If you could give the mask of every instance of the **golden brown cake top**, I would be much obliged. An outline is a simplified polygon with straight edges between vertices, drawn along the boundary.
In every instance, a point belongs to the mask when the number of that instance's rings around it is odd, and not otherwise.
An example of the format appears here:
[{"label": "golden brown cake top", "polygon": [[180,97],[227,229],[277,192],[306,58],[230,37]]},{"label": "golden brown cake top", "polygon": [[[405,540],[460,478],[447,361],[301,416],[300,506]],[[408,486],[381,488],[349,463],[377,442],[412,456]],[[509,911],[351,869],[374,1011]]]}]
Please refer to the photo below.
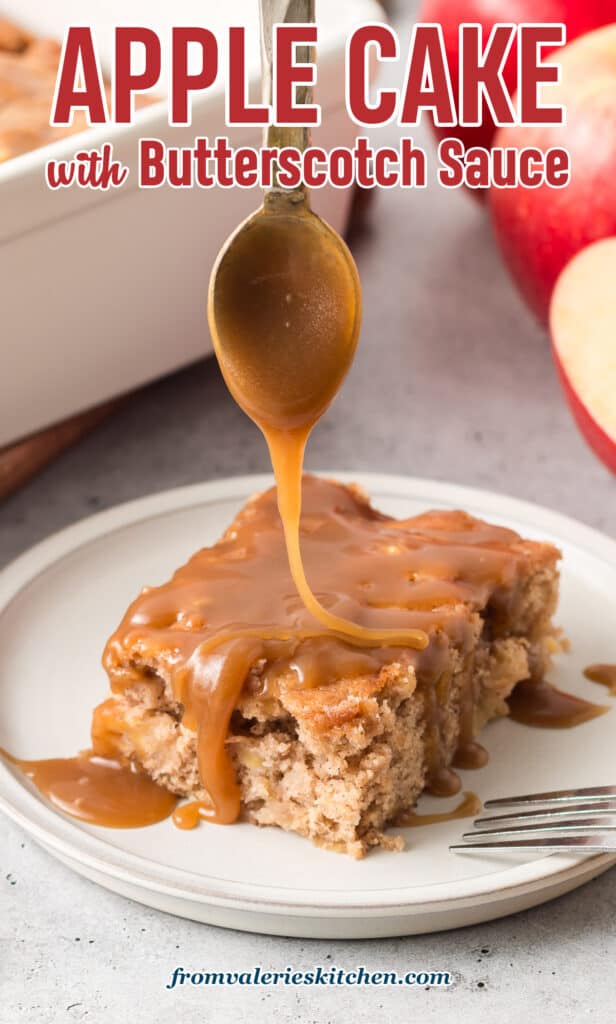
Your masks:
[{"label": "golden brown cake top", "polygon": [[[435,510],[403,521],[380,514],[357,488],[306,475],[304,479],[301,541],[308,579],[325,606],[350,620],[376,628],[420,628],[431,634],[441,630],[460,641],[471,612],[483,608],[496,591],[509,589],[532,568],[554,560],[558,552],[550,545],[523,541],[514,531],[486,523],[460,511]],[[314,686],[320,677],[331,681],[333,666],[321,649],[318,665],[302,664],[300,641],[328,634],[304,607],[291,580],[274,488],[248,501],[219,542],[196,553],[165,585],[145,588],[127,612],[108,648],[107,666],[111,668],[120,649],[138,654],[141,661],[161,653],[173,656],[173,665],[184,663],[200,645],[227,641],[249,633],[265,645],[259,656],[278,661],[292,647],[299,681]],[[359,663],[368,653],[339,641],[340,656]]]},{"label": "golden brown cake top", "polygon": [[[448,668],[450,641],[463,658],[476,642],[478,613],[496,592],[511,593],[535,564],[553,562],[558,553],[552,547],[522,541],[515,532],[477,520],[462,512],[436,511],[402,521],[378,513],[358,489],[307,475],[303,482],[302,551],[309,582],[321,602],[339,616],[374,628],[416,628],[427,631],[429,642],[425,650],[361,647],[330,633],[306,611],[291,579],[274,488],[248,502],[219,542],[196,553],[165,585],[145,589],[130,607],[107,646],[104,660],[114,691],[132,685],[144,672],[157,671],[170,678],[176,700],[183,708],[183,725],[198,731],[199,774],[214,803],[212,815],[219,821],[235,820],[239,809],[239,794],[224,750],[229,721],[249,676],[266,697],[291,676],[297,689],[306,691],[344,680],[377,677],[383,667],[401,660],[415,667],[433,685]],[[309,700],[315,715],[327,716],[327,696]]]},{"label": "golden brown cake top", "polygon": [[[434,511],[401,521],[377,512],[357,488],[305,475],[301,535],[302,551],[310,584],[328,608],[353,621],[376,628],[420,628],[432,633],[440,629],[455,632],[471,611],[483,608],[495,591],[510,587],[535,564],[553,560],[557,552],[550,546],[522,541],[514,531],[486,523],[460,511]],[[145,589],[129,609],[111,644],[141,650],[175,650],[178,660],[186,660],[200,644],[222,636],[230,638],[249,629],[275,645],[328,632],[313,619],[297,595],[289,570],[274,488],[248,501],[219,542],[198,552],[163,586]]]}]

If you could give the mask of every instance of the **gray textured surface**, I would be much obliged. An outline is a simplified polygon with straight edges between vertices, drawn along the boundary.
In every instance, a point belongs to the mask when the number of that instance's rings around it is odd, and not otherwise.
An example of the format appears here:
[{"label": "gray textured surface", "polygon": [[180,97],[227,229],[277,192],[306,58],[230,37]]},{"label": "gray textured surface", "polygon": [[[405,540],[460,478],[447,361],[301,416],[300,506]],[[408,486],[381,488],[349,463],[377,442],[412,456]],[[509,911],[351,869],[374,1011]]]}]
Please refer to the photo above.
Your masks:
[{"label": "gray textured surface", "polygon": [[[136,1024],[155,1024],[169,1020],[221,1022],[243,1019],[316,1022],[354,1020],[360,1024],[402,1019],[491,1022],[613,1020],[616,893],[616,871],[559,900],[509,919],[442,935],[360,943],[272,939],[213,929],[149,911],[78,878],[3,820],[1,828],[0,927],[2,934],[0,1023],[39,1024],[64,1020],[108,1024],[129,1018]],[[353,243],[364,287],[365,313],[361,348],[345,389],[312,438],[308,466],[407,473],[491,488],[551,506],[616,536],[616,483],[583,445],[568,415],[553,370],[547,341],[514,294],[493,246],[483,210],[464,194],[431,188],[424,193],[383,192],[372,209],[370,227]],[[232,404],[211,361],[150,387],[114,418],[0,508],[0,564],[38,540],[101,507],[185,483],[268,469],[261,437]],[[415,966],[450,969],[458,980],[451,991],[361,990],[192,990],[171,995],[163,989],[173,966],[243,970],[258,962],[274,969],[318,963],[400,970]],[[378,135],[383,142],[396,136],[390,127]]]}]

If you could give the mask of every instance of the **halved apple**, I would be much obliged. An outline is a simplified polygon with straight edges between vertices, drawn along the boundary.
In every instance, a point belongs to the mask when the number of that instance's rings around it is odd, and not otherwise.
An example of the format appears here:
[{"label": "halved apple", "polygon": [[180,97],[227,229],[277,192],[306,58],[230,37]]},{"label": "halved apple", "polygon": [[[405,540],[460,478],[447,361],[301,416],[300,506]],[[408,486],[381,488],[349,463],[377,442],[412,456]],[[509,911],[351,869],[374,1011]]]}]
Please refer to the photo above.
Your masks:
[{"label": "halved apple", "polygon": [[596,241],[616,234],[616,22],[579,38],[559,52],[559,61],[562,71],[562,83],[548,87],[549,102],[562,104],[566,109],[566,123],[558,126],[547,124],[532,127],[517,125],[499,128],[493,145],[508,148],[536,147],[545,153],[552,148],[564,148],[570,153],[571,179],[564,188],[552,188],[546,184],[530,189],[521,186],[490,190],[489,201],[494,230],[504,258],[522,294],[541,319],[546,321],[551,296],[558,276],[577,252]]},{"label": "halved apple", "polygon": [[[459,100],[459,28],[461,23],[473,23],[481,25],[485,42],[496,23],[565,23],[567,43],[599,27],[616,20],[613,4],[605,0],[423,0],[417,21],[428,23],[440,23],[442,27],[448,66],[455,100]],[[481,124],[476,126],[443,127],[433,126],[437,138],[458,137],[466,149],[474,146],[491,148],[496,128],[492,115],[484,103]],[[502,77],[512,96],[516,89],[518,76],[517,43],[513,44],[504,63]],[[542,59],[546,57],[548,49],[542,49]],[[481,192],[473,191],[474,197],[479,197]]]},{"label": "halved apple", "polygon": [[574,417],[585,439],[603,462],[616,474],[616,235],[594,243],[580,251],[567,265],[558,278],[550,305],[550,324],[554,355],[561,380]]}]

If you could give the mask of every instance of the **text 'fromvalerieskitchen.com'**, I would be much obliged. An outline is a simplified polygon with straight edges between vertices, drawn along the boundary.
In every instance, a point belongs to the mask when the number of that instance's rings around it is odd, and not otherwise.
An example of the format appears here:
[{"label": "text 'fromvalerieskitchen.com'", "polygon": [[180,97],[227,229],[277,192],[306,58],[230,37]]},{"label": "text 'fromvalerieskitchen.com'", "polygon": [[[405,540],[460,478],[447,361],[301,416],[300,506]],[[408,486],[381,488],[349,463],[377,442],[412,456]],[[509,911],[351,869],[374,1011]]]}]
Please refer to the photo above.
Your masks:
[{"label": "text 'fromvalerieskitchen.com'", "polygon": [[290,965],[281,970],[273,970],[257,965],[248,970],[237,972],[187,969],[175,966],[165,986],[169,991],[197,987],[230,987],[323,986],[369,986],[448,987],[454,983],[453,975],[447,971],[422,970],[401,972],[397,971],[373,971],[361,965],[349,970],[330,965],[318,965],[305,969],[297,969]]}]

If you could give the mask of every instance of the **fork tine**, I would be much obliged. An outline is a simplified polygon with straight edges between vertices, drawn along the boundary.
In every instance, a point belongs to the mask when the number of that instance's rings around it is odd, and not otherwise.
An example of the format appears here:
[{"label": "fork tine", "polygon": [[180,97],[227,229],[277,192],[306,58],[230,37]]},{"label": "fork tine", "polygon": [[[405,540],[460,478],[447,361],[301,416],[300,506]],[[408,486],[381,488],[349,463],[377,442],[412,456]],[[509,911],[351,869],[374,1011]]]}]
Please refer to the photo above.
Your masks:
[{"label": "fork tine", "polygon": [[504,850],[523,850],[528,852],[547,853],[561,852],[582,854],[589,853],[616,853],[616,836],[611,836],[600,839],[589,836],[576,836],[568,838],[551,836],[543,838],[527,839],[498,839],[482,842],[476,842],[450,845],[450,851],[466,853],[483,852],[500,852]]},{"label": "fork tine", "polygon": [[542,819],[557,820],[573,816],[582,819],[592,814],[611,815],[616,815],[616,800],[613,805],[609,803],[589,801],[580,803],[566,803],[558,807],[528,810],[515,813],[511,812],[505,814],[479,818],[474,821],[474,827],[479,830],[501,825],[528,824]]},{"label": "fork tine", "polygon": [[616,832],[616,820],[604,817],[597,817],[581,821],[569,820],[552,823],[548,822],[535,824],[522,824],[501,828],[480,830],[464,833],[462,837],[464,841],[486,840],[489,838],[527,835],[531,833],[557,834],[580,833],[590,833],[601,832],[605,833]]},{"label": "fork tine", "polygon": [[553,802],[557,803],[578,800],[606,799],[616,797],[616,786],[597,786],[573,789],[569,789],[513,796],[485,801],[484,808],[491,808],[511,806],[533,805],[541,803]]}]

